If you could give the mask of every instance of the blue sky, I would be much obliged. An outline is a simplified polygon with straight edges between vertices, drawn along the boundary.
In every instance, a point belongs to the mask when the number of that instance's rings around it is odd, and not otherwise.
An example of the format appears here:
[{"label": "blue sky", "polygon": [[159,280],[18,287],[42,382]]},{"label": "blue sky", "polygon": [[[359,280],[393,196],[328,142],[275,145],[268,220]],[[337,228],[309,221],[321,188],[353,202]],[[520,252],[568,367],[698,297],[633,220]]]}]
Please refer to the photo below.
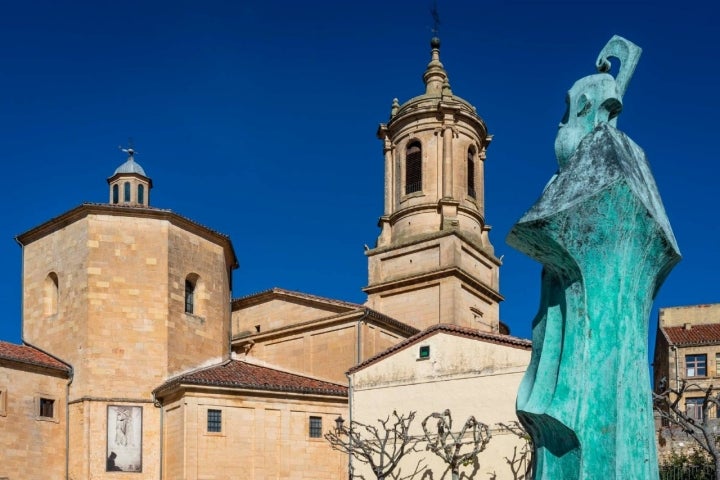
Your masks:
[{"label": "blue sky", "polygon": [[[107,179],[126,157],[116,148],[131,136],[139,153],[136,158],[153,180],[152,205],[170,209],[231,236],[241,265],[234,275],[234,297],[277,286],[362,303],[368,268],[362,245],[373,245],[379,232],[375,224],[382,211],[383,167],[382,144],[374,137],[378,123],[387,121],[393,97],[403,102],[423,91],[421,76],[429,59],[430,1],[296,2],[284,1],[62,2],[28,1],[5,4],[0,24],[0,128],[5,199],[0,227],[0,269],[5,273],[0,299],[5,308],[0,324],[0,339],[20,342],[20,250],[13,237],[83,202],[107,202]],[[495,137],[486,157],[486,214],[497,255],[503,255],[501,317],[517,336],[528,337],[539,298],[539,265],[508,247],[504,240],[511,226],[533,203],[557,167],[552,146],[567,90],[577,78],[593,73],[595,57],[613,33],[627,37],[645,50],[628,89],[618,126],[646,150],[683,256],[659,293],[655,307],[720,302],[718,287],[720,220],[717,189],[718,39],[712,3],[686,2],[664,9],[657,2],[485,1],[439,0],[441,53],[454,93],[473,103]]]}]

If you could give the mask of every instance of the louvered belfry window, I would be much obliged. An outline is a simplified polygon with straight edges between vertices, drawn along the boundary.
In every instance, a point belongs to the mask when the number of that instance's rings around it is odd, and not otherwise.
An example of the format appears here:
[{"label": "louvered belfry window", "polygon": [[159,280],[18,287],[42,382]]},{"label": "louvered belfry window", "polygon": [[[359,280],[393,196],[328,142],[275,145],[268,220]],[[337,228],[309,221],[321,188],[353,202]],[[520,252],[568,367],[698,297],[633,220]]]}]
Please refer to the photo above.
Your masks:
[{"label": "louvered belfry window", "polygon": [[411,142],[406,149],[405,194],[409,194],[414,192],[418,192],[422,190],[422,152],[420,142]]}]

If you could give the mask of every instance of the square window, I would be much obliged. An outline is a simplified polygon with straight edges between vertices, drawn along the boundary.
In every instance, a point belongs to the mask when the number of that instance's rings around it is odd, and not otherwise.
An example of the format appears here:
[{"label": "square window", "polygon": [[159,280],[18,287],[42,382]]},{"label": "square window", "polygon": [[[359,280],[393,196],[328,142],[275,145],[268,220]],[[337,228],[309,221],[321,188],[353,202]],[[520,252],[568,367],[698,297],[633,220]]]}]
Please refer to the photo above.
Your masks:
[{"label": "square window", "polygon": [[430,357],[430,346],[420,346],[419,351],[419,358],[422,359],[426,359]]},{"label": "square window", "polygon": [[39,400],[39,410],[38,415],[39,417],[50,418],[50,419],[54,418],[54,410],[55,400],[47,398],[42,398],[42,396]]},{"label": "square window", "polygon": [[322,438],[322,418],[315,416],[309,416],[309,434],[310,438]]},{"label": "square window", "polygon": [[707,375],[707,354],[694,354],[685,356],[686,370],[686,377],[703,377]]},{"label": "square window", "polygon": [[207,409],[207,432],[215,432],[217,433],[222,432],[222,411],[215,409]]}]

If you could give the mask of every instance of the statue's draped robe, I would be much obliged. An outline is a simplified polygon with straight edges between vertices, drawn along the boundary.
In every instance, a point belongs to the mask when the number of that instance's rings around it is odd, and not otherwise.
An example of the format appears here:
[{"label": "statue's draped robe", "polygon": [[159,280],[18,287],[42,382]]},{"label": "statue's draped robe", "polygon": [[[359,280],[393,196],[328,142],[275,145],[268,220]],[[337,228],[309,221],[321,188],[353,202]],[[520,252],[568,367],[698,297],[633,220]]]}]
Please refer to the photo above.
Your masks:
[{"label": "statue's draped robe", "polygon": [[573,155],[547,186],[539,200],[512,229],[507,243],[543,263],[541,305],[533,324],[533,351],[530,365],[520,387],[517,402],[518,416],[531,434],[536,446],[535,479],[551,480],[570,479],[658,479],[658,472],[648,366],[648,322],[653,298],[666,276],[681,257],[643,151],[624,134],[608,124],[601,124],[584,138]]}]

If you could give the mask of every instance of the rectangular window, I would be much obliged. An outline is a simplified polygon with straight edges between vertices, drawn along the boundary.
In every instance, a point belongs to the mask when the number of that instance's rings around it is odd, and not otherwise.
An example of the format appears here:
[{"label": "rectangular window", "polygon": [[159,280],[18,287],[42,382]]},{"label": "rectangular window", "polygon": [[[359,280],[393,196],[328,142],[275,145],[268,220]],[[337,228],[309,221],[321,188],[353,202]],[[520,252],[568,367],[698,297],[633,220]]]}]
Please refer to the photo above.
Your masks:
[{"label": "rectangular window", "polygon": [[54,405],[55,401],[53,399],[43,398],[39,398],[39,416],[46,418],[54,418]]},{"label": "rectangular window", "polygon": [[430,357],[430,346],[420,346],[419,351],[419,358],[422,359],[426,359]]},{"label": "rectangular window", "polygon": [[322,438],[322,417],[310,416],[309,419],[309,434],[310,438]]},{"label": "rectangular window", "polygon": [[695,420],[701,421],[703,418],[703,412],[702,408],[704,399],[701,397],[697,398],[686,398],[686,412],[687,416]]},{"label": "rectangular window", "polygon": [[0,416],[5,416],[6,414],[7,391],[5,387],[0,387]]},{"label": "rectangular window", "polygon": [[695,354],[691,355],[685,355],[686,371],[686,377],[702,377],[706,376],[707,372],[707,358],[706,354]]},{"label": "rectangular window", "polygon": [[720,353],[716,353],[716,367],[715,374],[716,376],[720,376]]},{"label": "rectangular window", "polygon": [[222,411],[215,409],[207,409],[207,432],[222,432]]}]

